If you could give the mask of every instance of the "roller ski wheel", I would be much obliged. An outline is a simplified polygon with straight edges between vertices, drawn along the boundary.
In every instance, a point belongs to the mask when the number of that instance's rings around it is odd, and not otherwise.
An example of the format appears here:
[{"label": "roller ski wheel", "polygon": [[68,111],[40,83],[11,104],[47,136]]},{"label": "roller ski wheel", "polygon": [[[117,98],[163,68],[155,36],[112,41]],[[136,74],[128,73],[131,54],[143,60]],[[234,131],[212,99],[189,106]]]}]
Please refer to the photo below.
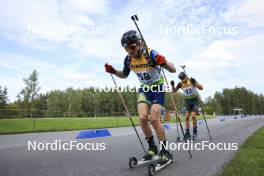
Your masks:
[{"label": "roller ski wheel", "polygon": [[138,162],[136,158],[134,157],[130,157],[129,159],[129,163],[128,163],[130,168],[133,168],[137,166]]},{"label": "roller ski wheel", "polygon": [[159,157],[160,156],[157,155],[153,156],[153,158],[149,160],[145,160],[144,158],[140,160],[138,160],[134,157],[130,157],[128,163],[128,164],[131,169],[137,167],[149,164],[150,163],[157,161],[159,158]]},{"label": "roller ski wheel", "polygon": [[154,164],[150,164],[148,167],[148,175],[151,176],[152,176],[156,173],[155,166]]},{"label": "roller ski wheel", "polygon": [[148,175],[151,176],[155,175],[155,173],[156,173],[172,163],[173,161],[173,156],[171,155],[169,159],[166,163],[162,164],[161,165],[158,161],[154,163],[149,164],[148,167]]}]

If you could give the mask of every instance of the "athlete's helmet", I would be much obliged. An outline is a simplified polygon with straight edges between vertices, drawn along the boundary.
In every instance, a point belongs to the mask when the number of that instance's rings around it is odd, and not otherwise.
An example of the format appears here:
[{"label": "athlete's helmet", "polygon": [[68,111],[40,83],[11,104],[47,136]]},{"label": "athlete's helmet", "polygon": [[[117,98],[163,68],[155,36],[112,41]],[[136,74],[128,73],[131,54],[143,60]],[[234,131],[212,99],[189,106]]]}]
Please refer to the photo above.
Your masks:
[{"label": "athlete's helmet", "polygon": [[125,32],[122,37],[121,40],[121,45],[124,47],[126,47],[134,43],[139,43],[141,42],[141,38],[137,31],[133,30],[131,30],[126,32]]},{"label": "athlete's helmet", "polygon": [[178,76],[180,80],[181,79],[182,80],[188,76],[184,73],[186,72],[180,72]]}]

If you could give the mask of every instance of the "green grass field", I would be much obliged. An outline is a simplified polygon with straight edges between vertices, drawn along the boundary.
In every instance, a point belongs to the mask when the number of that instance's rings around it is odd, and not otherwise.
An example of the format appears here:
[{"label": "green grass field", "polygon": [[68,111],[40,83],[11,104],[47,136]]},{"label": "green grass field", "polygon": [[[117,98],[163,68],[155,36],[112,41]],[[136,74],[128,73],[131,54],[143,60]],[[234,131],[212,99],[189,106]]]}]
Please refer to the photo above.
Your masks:
[{"label": "green grass field", "polygon": [[[35,127],[34,126],[34,119],[30,118],[8,119],[0,119],[0,134],[25,133],[32,132],[37,132],[60,131],[77,130],[86,129],[110,128],[118,127],[132,126],[128,117],[94,117],[92,118],[36,118]],[[138,117],[132,117],[135,125],[139,125]],[[170,123],[175,123],[175,118],[171,118]],[[198,116],[198,119],[202,119],[202,116]],[[208,119],[213,116],[207,116]],[[185,120],[182,118],[180,119],[183,121]]]},{"label": "green grass field", "polygon": [[222,173],[218,174],[220,176],[238,176],[236,175],[243,176],[263,176],[264,174],[264,127],[263,127],[256,132],[244,143],[235,156],[230,162],[224,169]]}]

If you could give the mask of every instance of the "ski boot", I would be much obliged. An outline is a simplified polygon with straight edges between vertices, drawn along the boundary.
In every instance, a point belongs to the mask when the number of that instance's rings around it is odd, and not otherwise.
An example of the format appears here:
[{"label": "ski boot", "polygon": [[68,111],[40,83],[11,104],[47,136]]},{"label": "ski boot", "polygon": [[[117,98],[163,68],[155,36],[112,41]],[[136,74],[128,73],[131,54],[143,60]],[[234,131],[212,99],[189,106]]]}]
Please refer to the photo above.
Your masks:
[{"label": "ski boot", "polygon": [[188,128],[187,130],[186,128],[186,132],[184,138],[184,139],[188,140],[191,139],[190,133]]},{"label": "ski boot", "polygon": [[134,168],[136,167],[145,165],[150,163],[159,159],[158,155],[157,157],[158,150],[156,145],[152,145],[151,147],[150,145],[148,152],[144,155],[142,159],[138,161],[135,157],[131,157],[130,156],[129,161],[128,163],[130,168]]},{"label": "ski boot", "polygon": [[150,146],[148,152],[143,156],[143,160],[151,160],[154,158],[152,157],[158,154],[158,149],[156,145],[152,145],[154,146]]},{"label": "ski boot", "polygon": [[158,164],[163,165],[167,163],[171,158],[172,160],[172,156],[168,150],[161,150],[159,154],[159,159]]}]

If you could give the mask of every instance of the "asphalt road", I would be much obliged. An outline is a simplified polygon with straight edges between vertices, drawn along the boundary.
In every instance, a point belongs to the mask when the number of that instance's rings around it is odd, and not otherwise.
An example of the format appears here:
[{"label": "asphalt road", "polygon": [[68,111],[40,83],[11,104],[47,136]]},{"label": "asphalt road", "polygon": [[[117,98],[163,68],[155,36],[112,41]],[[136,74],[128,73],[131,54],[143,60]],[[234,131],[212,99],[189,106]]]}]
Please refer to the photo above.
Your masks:
[{"label": "asphalt road", "polygon": [[[125,128],[110,129],[112,136],[102,138],[77,140],[76,137],[79,131],[61,132],[37,133],[10,135],[0,135],[0,176],[54,176],[136,176],[147,175],[147,167],[140,167],[129,170],[128,163],[128,157],[133,156],[140,158],[143,156],[143,151],[133,130],[130,126]],[[172,150],[175,160],[176,161],[156,174],[158,176],[213,176],[223,168],[234,155],[236,151],[224,151],[214,150],[212,151],[208,150],[203,151],[191,150],[193,157],[190,159],[187,151],[181,150]],[[254,132],[259,128],[264,126],[264,117],[249,116],[245,118],[234,119],[231,117],[220,117],[227,119],[221,122],[219,118],[208,120],[209,127],[211,131],[214,143],[221,142],[230,143],[238,143],[238,147]],[[28,150],[28,141],[35,141],[41,143],[53,142],[60,139],[62,144],[71,141],[76,141],[85,144],[105,143],[105,150],[80,150],[62,151],[40,150],[36,151]],[[175,124],[172,128],[166,130],[167,137],[170,143],[172,142],[176,143],[176,133]],[[206,128],[204,124],[198,126],[200,140],[209,140]]]}]

